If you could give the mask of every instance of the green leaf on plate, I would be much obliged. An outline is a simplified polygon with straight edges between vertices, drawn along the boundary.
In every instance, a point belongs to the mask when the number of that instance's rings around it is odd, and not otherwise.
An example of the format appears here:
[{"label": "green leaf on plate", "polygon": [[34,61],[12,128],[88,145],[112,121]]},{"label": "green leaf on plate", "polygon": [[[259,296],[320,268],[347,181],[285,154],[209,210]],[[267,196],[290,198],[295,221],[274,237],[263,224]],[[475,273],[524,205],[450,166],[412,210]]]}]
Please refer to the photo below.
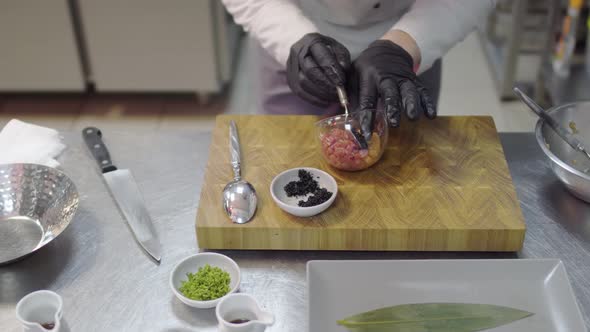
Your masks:
[{"label": "green leaf on plate", "polygon": [[362,313],[337,321],[339,325],[346,327],[351,332],[475,332],[500,326],[534,315],[532,313],[512,308],[494,305],[459,303],[423,303],[393,306]]}]

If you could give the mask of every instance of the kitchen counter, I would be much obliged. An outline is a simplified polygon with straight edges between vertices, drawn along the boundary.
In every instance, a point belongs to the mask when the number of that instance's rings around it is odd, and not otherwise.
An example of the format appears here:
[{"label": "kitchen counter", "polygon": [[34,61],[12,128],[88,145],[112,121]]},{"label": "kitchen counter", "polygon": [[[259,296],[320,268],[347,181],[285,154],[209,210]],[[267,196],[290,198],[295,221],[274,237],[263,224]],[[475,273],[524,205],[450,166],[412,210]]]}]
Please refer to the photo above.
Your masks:
[{"label": "kitchen counter", "polygon": [[[80,208],[71,225],[54,241],[34,254],[16,263],[0,267],[0,331],[22,331],[14,315],[15,305],[21,297],[34,290],[51,289],[64,297],[64,316],[72,331],[157,331],[164,332],[217,331],[214,310],[199,310],[188,307],[175,298],[169,288],[168,280],[171,269],[181,259],[198,251],[194,229],[194,222],[210,141],[210,135],[184,132],[163,136],[151,132],[133,133],[114,132],[102,127],[107,146],[117,166],[131,169],[142,191],[162,244],[163,254],[160,266],[149,259],[135,242],[104,185],[94,162],[82,142],[80,133],[64,134],[69,147],[62,159],[63,169],[75,182],[81,197]],[[570,195],[551,172],[532,134],[500,134],[528,229],[523,251],[516,253],[371,252],[352,252],[222,251],[237,261],[243,271],[241,290],[255,296],[261,304],[276,315],[276,324],[266,331],[307,331],[306,261],[320,259],[534,258],[559,258],[564,262],[586,322],[590,326],[590,206]]]}]

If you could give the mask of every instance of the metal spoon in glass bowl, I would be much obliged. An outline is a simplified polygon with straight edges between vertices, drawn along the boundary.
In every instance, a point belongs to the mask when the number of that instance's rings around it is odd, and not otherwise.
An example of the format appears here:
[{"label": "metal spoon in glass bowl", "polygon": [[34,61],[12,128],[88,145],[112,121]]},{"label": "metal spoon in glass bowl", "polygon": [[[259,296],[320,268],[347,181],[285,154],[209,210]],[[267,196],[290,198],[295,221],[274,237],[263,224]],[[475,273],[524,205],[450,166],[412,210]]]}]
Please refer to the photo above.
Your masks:
[{"label": "metal spoon in glass bowl", "polygon": [[339,100],[341,105],[344,109],[345,113],[345,121],[344,126],[346,131],[350,133],[361,150],[368,150],[368,145],[367,140],[363,132],[363,128],[358,120],[353,117],[349,117],[349,111],[348,106],[349,104],[347,95],[343,86],[337,86],[337,92]]},{"label": "metal spoon in glass bowl", "polygon": [[234,223],[241,224],[249,222],[255,213],[257,206],[257,195],[253,186],[248,182],[241,179],[241,170],[240,166],[241,162],[240,146],[236,123],[232,120],[230,123],[230,133],[229,137],[230,145],[231,163],[234,173],[234,179],[226,185],[223,191],[223,207],[226,213]]}]

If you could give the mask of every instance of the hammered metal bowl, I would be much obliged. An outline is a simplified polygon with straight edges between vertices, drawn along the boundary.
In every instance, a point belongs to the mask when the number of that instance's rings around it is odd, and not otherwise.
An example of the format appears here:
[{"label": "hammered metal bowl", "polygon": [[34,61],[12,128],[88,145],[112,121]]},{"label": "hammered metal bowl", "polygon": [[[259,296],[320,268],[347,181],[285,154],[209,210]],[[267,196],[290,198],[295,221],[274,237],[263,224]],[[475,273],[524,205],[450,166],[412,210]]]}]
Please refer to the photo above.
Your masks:
[{"label": "hammered metal bowl", "polygon": [[12,262],[37,250],[56,238],[70,223],[77,209],[79,201],[78,193],[74,184],[65,174],[56,169],[37,164],[5,164],[0,166],[0,264]]}]

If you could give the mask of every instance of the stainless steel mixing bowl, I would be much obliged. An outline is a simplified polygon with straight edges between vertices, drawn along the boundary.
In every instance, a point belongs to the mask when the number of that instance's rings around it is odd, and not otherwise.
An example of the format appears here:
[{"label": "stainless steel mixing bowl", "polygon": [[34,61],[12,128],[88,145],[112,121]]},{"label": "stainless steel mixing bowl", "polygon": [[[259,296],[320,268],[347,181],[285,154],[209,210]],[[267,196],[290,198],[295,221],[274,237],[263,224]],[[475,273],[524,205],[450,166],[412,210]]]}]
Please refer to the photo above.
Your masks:
[{"label": "stainless steel mixing bowl", "polygon": [[54,239],[69,225],[78,207],[79,197],[74,183],[63,173],[56,169],[36,164],[5,164],[0,166],[0,264],[11,262],[29,254],[39,249]]},{"label": "stainless steel mixing bowl", "polygon": [[[559,179],[573,195],[585,201],[590,202],[590,174],[586,173],[590,167],[590,160],[585,156],[572,148],[559,137],[543,120],[538,120],[536,127],[536,138],[541,148],[550,161],[552,170]],[[590,102],[578,102],[555,107],[546,111],[564,127],[568,128],[572,131],[576,130],[578,136],[587,148],[590,148]]]}]

